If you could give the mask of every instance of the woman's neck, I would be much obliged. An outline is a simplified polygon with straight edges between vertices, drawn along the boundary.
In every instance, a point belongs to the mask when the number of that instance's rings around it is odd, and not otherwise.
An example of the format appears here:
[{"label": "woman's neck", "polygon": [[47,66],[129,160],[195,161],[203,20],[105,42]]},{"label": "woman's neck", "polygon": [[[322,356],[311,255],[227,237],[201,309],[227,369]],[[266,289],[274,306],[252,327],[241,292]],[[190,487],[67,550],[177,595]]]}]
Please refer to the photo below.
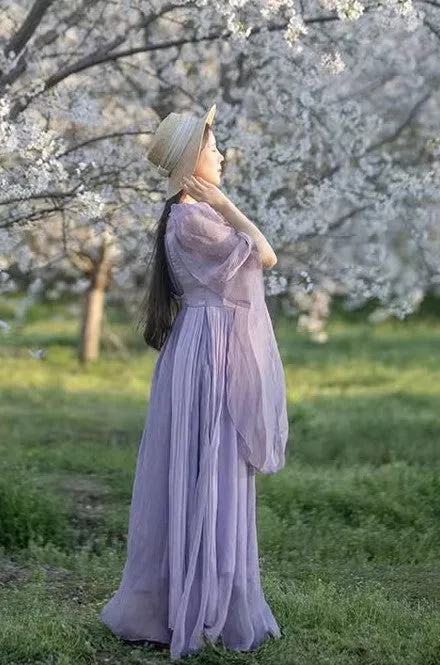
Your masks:
[{"label": "woman's neck", "polygon": [[180,199],[179,202],[182,203],[189,203],[189,204],[193,203],[197,203],[197,200],[196,200],[188,194],[184,194]]}]

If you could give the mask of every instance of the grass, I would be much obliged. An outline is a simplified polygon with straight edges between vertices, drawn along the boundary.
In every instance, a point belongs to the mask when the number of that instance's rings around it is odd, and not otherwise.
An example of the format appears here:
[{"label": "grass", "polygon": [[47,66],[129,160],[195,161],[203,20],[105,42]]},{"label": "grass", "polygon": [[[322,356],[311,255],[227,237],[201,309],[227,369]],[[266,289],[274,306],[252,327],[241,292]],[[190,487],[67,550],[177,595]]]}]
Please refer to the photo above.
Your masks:
[{"label": "grass", "polygon": [[[373,328],[366,323],[365,313],[349,314],[337,310],[329,325],[330,342],[318,346],[295,332],[294,322],[284,319],[277,322],[276,332],[285,368],[291,426],[286,468],[270,477],[257,474],[257,521],[263,588],[284,635],[280,641],[267,640],[256,653],[223,652],[210,646],[188,660],[197,664],[250,663],[305,665],[440,665],[440,455],[440,371],[439,355],[440,321],[435,309],[403,321],[387,321]],[[138,443],[142,431],[156,357],[133,332],[116,308],[109,313],[110,326],[122,336],[130,352],[124,357],[105,344],[99,362],[84,368],[77,363],[75,345],[78,325],[73,311],[61,302],[34,307],[15,337],[0,334],[0,495],[0,525],[0,664],[65,665],[168,663],[168,652],[117,640],[99,620],[97,614],[118,585],[125,558],[127,521]],[[43,344],[48,353],[44,359],[31,358],[27,351]],[[9,319],[11,302],[0,302],[0,318]]]}]

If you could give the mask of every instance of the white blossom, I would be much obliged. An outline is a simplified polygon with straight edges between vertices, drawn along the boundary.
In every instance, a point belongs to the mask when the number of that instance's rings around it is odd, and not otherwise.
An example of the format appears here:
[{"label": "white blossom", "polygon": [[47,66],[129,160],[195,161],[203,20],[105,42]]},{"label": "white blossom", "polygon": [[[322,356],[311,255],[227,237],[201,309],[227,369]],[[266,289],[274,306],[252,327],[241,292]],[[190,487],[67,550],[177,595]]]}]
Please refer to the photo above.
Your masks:
[{"label": "white blossom", "polygon": [[[0,100],[0,265],[4,276],[12,264],[18,268],[18,280],[1,278],[0,291],[20,287],[20,276],[35,270],[43,281],[54,282],[54,271],[79,275],[78,292],[85,288],[84,276],[70,263],[74,254],[95,257],[106,242],[114,247],[113,286],[134,299],[151,250],[154,228],[163,207],[166,186],[145,160],[150,139],[162,115],[172,109],[202,113],[210,102],[217,101],[216,138],[227,159],[222,186],[229,197],[259,225],[280,258],[264,283],[268,293],[281,295],[293,282],[308,296],[328,290],[327,278],[356,302],[375,296],[402,316],[414,306],[414,288],[424,293],[439,283],[440,262],[438,136],[438,43],[422,18],[438,18],[440,12],[433,4],[394,0],[368,7],[354,0],[317,0],[303,10],[294,0],[226,0],[183,2],[154,21],[154,38],[146,45],[141,13],[148,18],[165,8],[165,0],[124,0],[124,10],[116,3],[84,3],[71,23],[72,5],[64,0],[52,4],[21,53],[0,55],[0,69],[10,82],[2,90]],[[30,3],[9,2],[2,15],[1,36],[6,44],[27,15]],[[58,297],[68,283],[55,280],[52,297]],[[178,39],[189,42],[166,48],[151,48]],[[15,67],[21,57],[27,65],[18,72]],[[103,62],[83,67],[95,57]],[[140,52],[116,57],[132,49]],[[23,108],[12,117],[21,101]]]}]

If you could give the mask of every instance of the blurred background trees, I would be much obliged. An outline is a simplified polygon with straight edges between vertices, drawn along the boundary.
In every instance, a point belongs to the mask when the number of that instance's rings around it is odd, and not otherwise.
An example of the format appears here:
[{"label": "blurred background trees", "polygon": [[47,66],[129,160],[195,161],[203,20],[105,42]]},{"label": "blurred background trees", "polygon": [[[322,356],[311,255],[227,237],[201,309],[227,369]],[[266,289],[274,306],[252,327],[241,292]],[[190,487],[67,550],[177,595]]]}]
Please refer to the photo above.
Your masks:
[{"label": "blurred background trees", "polygon": [[437,293],[440,282],[438,45],[440,36],[440,7],[434,2],[393,2],[373,4],[326,0],[304,3],[277,0],[238,4],[231,1],[205,6],[205,2],[77,1],[9,1],[0,11],[0,293],[22,292],[25,304],[33,298],[81,294],[83,299],[78,328],[78,356],[82,362],[97,359],[106,301],[120,302],[132,316],[149,282],[148,265],[156,223],[165,202],[165,183],[145,160],[149,139],[162,118],[173,110],[202,114],[212,103],[218,104],[214,130],[225,159],[223,190],[264,231],[279,257],[276,269],[264,273],[271,316],[281,311],[297,319],[297,331],[306,330],[315,341],[326,341],[325,324],[335,295],[343,297],[348,309],[376,299],[386,313],[402,318],[415,311],[427,293]]}]

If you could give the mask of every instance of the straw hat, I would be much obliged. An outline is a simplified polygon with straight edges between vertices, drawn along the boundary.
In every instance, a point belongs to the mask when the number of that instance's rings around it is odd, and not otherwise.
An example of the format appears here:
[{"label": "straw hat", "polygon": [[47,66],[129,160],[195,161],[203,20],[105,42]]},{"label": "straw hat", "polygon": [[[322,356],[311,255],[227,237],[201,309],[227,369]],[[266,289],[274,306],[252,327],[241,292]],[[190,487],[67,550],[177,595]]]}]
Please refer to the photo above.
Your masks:
[{"label": "straw hat", "polygon": [[216,111],[216,104],[213,104],[207,113],[201,119],[187,113],[178,113],[172,112],[161,121],[153,137],[147,153],[148,160],[157,170],[162,175],[168,177],[168,184],[166,198],[170,198],[182,189],[181,179],[184,175],[188,176],[192,175],[196,167],[200,151],[205,125],[212,124]]}]

